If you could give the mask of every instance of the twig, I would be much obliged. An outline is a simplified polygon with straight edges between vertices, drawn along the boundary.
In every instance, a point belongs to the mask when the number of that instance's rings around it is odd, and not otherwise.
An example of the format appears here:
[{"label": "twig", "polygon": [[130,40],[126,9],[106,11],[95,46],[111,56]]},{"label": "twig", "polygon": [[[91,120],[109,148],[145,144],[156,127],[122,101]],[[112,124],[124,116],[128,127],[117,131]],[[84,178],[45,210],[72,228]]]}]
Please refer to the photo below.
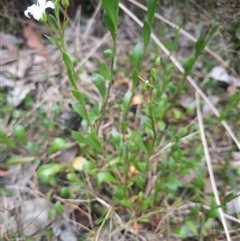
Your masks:
[{"label": "twig", "polygon": [[218,207],[219,212],[223,227],[228,241],[231,241],[231,239],[227,225],[221,206],[220,207],[221,204],[216,185],[214,174],[209,153],[207,142],[205,134],[204,126],[202,118],[202,116],[200,108],[200,97],[198,92],[196,90],[196,102],[197,114],[199,125],[201,137],[204,149],[205,156],[208,169],[208,171],[210,178],[216,203]]},{"label": "twig", "polygon": [[94,13],[93,14],[89,20],[88,21],[87,25],[83,34],[83,37],[82,37],[84,41],[88,41],[87,40],[89,36],[90,30],[93,24],[94,24],[94,20],[96,17],[101,8],[101,1],[100,1],[95,9]]},{"label": "twig", "polygon": [[112,207],[110,207],[105,217],[98,230],[97,233],[95,241],[98,241],[99,239],[100,233],[103,227],[106,222],[112,211]]}]

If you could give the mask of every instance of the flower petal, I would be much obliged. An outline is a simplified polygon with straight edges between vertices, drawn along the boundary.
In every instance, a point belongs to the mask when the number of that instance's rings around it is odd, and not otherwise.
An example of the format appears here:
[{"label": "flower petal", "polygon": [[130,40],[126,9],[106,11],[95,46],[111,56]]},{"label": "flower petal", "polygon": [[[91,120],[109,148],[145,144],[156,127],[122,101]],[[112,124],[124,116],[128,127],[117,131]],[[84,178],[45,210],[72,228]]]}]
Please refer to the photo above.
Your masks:
[{"label": "flower petal", "polygon": [[45,7],[46,3],[46,0],[38,0],[38,5],[42,7]]},{"label": "flower petal", "polygon": [[50,8],[54,9],[55,8],[53,2],[49,1],[48,1],[45,6],[45,10],[46,8]]},{"label": "flower petal", "polygon": [[24,13],[26,17],[30,18],[29,13],[31,12],[29,10],[25,10]]}]

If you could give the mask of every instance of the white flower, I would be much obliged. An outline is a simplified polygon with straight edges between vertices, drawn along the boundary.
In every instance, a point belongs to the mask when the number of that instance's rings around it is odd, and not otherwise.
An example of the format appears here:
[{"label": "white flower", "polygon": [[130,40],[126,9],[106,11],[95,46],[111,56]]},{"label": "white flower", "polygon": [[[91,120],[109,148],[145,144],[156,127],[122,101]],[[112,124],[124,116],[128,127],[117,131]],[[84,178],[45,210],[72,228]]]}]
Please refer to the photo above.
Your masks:
[{"label": "white flower", "polygon": [[54,4],[50,1],[42,0],[38,0],[37,4],[34,4],[26,9],[24,13],[26,17],[30,18],[29,14],[33,16],[37,21],[39,21],[44,13],[46,8],[50,8],[54,9]]}]

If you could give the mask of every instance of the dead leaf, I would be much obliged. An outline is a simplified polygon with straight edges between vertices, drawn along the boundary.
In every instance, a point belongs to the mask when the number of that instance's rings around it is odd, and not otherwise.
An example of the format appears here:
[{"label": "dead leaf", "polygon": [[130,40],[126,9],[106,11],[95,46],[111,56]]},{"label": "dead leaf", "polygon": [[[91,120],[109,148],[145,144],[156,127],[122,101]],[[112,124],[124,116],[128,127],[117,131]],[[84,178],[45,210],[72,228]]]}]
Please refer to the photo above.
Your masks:
[{"label": "dead leaf", "polygon": [[61,152],[61,154],[59,156],[59,162],[64,164],[68,164],[72,163],[72,162],[77,155],[80,151],[80,148],[78,144],[76,144],[67,149]]},{"label": "dead leaf", "polygon": [[224,68],[220,66],[215,66],[217,67],[214,67],[208,75],[208,77],[212,78],[216,80],[224,82],[229,83],[229,76],[225,69]]},{"label": "dead leaf", "polygon": [[65,112],[61,113],[58,119],[59,123],[60,123],[65,126],[71,129],[77,130],[80,125],[81,117],[74,111],[63,111]]},{"label": "dead leaf", "polygon": [[50,60],[50,56],[48,52],[46,50],[43,44],[42,45],[41,36],[39,33],[37,29],[37,26],[31,18],[28,23],[29,23],[25,28],[24,26],[23,32],[22,30],[23,35],[26,40],[26,46],[37,51],[38,54],[42,55],[48,60]]},{"label": "dead leaf", "polygon": [[13,88],[15,84],[15,82],[11,79],[9,79],[2,75],[1,77],[0,86],[2,88],[6,87],[11,88]]},{"label": "dead leaf", "polygon": [[[13,62],[6,64],[1,67],[1,72],[4,73],[4,72],[11,76],[8,78],[10,78],[11,80],[12,76],[16,77],[20,79],[24,77],[28,68],[30,68],[32,64],[32,56],[30,55],[28,55],[18,59],[18,61]],[[21,50],[20,52],[22,52]]]},{"label": "dead leaf", "polygon": [[1,170],[0,171],[0,177],[3,177],[12,175],[12,173],[7,171]]},{"label": "dead leaf", "polygon": [[0,32],[0,47],[4,47],[8,49],[8,50],[12,52],[16,52],[17,50],[17,49],[16,45],[18,44],[22,44],[23,42],[23,40],[14,36],[10,34],[7,34],[3,32]]},{"label": "dead leaf", "polygon": [[31,84],[25,84],[25,81],[18,81],[15,86],[14,89],[7,94],[7,99],[8,103],[12,104],[15,107],[22,103],[23,100],[25,99],[26,95],[36,88],[34,84],[30,83]]},{"label": "dead leaf", "polygon": [[223,67],[219,66],[215,66],[207,76],[218,81],[221,81],[227,83],[229,85],[236,87],[240,87],[240,79],[235,78],[235,77],[228,74],[226,70]]},{"label": "dead leaf", "polygon": [[[184,96],[180,99],[179,103],[182,107],[187,108],[192,107],[190,108],[194,108],[196,106],[196,102],[194,98],[190,96]],[[208,97],[210,101],[213,105],[215,105],[221,100],[219,96],[215,96],[213,95]],[[207,113],[211,111],[211,108],[207,105],[208,104],[204,102],[203,110],[202,111],[203,113]]]},{"label": "dead leaf", "polygon": [[42,198],[36,198],[34,199],[28,200],[23,202],[21,208],[21,220],[23,227],[23,231],[24,235],[29,236],[31,236],[38,231],[46,227],[53,222],[54,217],[51,219],[49,219],[48,214],[50,210],[50,209],[54,208],[54,207],[53,203],[52,203],[46,199]]},{"label": "dead leaf", "polygon": [[124,95],[130,88],[131,90],[131,84],[129,80],[127,79],[120,79],[116,80],[113,84],[113,86],[112,90],[115,95]]},{"label": "dead leaf", "polygon": [[235,151],[237,152],[233,152],[232,155],[234,161],[239,162],[240,162],[240,151]]}]

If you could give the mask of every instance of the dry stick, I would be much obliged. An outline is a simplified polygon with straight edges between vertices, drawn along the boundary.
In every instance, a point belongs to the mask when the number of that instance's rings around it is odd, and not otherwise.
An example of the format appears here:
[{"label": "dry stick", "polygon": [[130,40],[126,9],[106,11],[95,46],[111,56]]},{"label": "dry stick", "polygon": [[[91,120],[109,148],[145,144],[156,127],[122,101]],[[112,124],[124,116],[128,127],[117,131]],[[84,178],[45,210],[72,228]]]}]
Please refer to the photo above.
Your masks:
[{"label": "dry stick", "polygon": [[[173,28],[177,29],[181,33],[194,42],[197,42],[197,39],[193,36],[183,29],[181,28],[177,25],[165,18],[159,14],[157,13],[155,13],[155,17],[164,22]],[[229,67],[229,63],[222,58],[217,54],[211,50],[211,49],[206,46],[205,49],[208,53],[214,57],[215,59],[221,63],[223,67]],[[132,3],[136,6],[146,11],[147,11],[147,7],[139,3],[134,0],[127,0]],[[230,69],[236,76],[238,75],[234,69],[230,68]]]},{"label": "dry stick", "polygon": [[[190,76],[187,76],[186,78],[190,83],[192,86],[200,95],[208,105],[213,112],[217,117],[220,117],[220,113],[201,89],[196,83]],[[169,51],[156,36],[156,35],[152,33],[151,36],[151,37],[155,42],[170,59],[181,73],[184,74],[184,69],[180,63]],[[225,121],[221,121],[222,124],[225,128],[239,149],[240,151],[240,143],[232,131],[230,127]],[[119,5],[122,10],[126,13],[141,27],[143,27],[143,23],[130,11],[121,3]]]},{"label": "dry stick", "polygon": [[214,174],[211,162],[211,160],[209,152],[206,138],[203,121],[202,118],[202,114],[200,108],[200,97],[198,92],[196,90],[196,102],[197,114],[199,125],[202,142],[204,149],[205,156],[209,174],[213,191],[215,198],[216,203],[218,207],[219,212],[223,227],[228,241],[231,241],[231,239],[227,225],[222,208],[221,209],[221,204],[216,185]]},{"label": "dry stick", "polygon": [[100,233],[103,228],[103,227],[110,215],[112,211],[112,207],[110,207],[105,217],[98,230],[97,233],[95,240],[96,241],[98,241],[100,236]]},{"label": "dry stick", "polygon": [[94,23],[94,20],[96,17],[101,8],[101,4],[102,5],[100,1],[95,9],[95,10],[93,14],[89,20],[87,24],[86,28],[83,34],[83,40],[86,41],[89,35],[90,31],[91,28]]}]

